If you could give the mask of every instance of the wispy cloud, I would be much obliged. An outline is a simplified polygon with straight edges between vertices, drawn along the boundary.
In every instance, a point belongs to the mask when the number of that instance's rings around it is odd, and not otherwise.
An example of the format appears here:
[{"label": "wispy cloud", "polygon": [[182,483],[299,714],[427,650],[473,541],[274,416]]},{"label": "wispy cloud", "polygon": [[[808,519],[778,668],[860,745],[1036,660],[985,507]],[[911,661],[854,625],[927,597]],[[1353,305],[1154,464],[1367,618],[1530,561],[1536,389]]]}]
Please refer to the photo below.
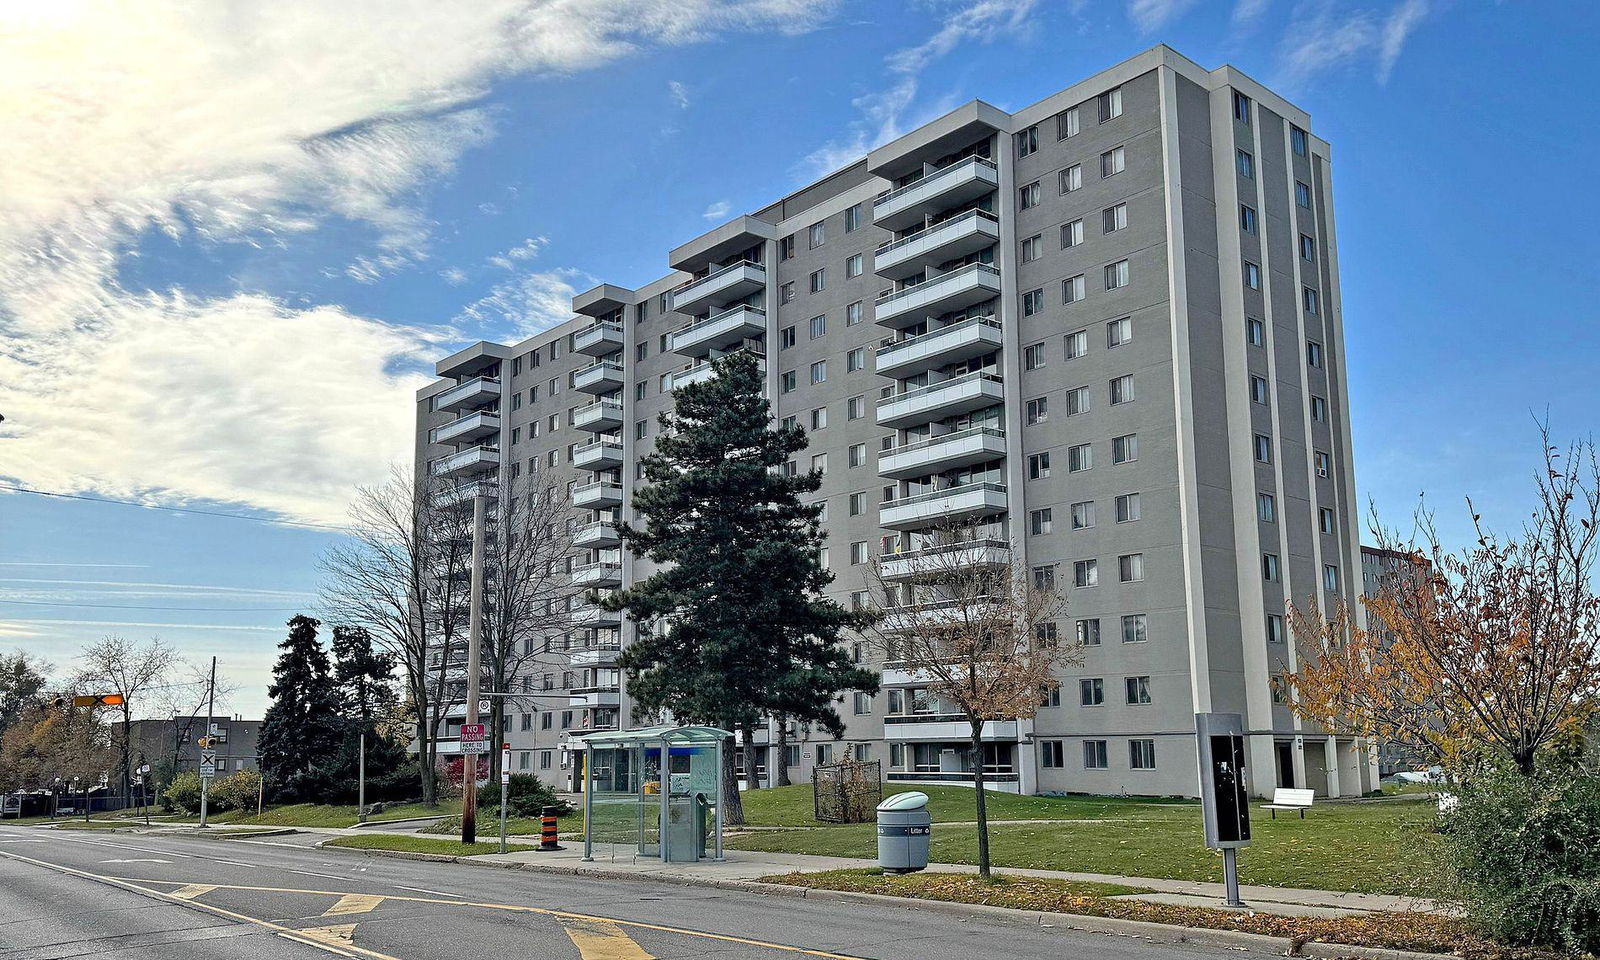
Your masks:
[{"label": "wispy cloud", "polygon": [[669,96],[674,105],[681,109],[687,109],[690,105],[690,100],[686,86],[681,81],[673,80],[668,83]]},{"label": "wispy cloud", "polygon": [[1195,4],[1196,0],[1128,0],[1128,16],[1139,30],[1144,33],[1150,33],[1162,29],[1188,11]]},{"label": "wispy cloud", "polygon": [[851,104],[862,116],[851,124],[851,135],[843,140],[831,141],[809,154],[801,164],[805,175],[824,174],[858,159],[864,154],[904,133],[907,113],[918,97],[921,73],[964,43],[974,42],[987,43],[999,37],[1020,32],[1036,6],[1036,0],[973,0],[951,11],[941,20],[939,28],[920,44],[895,51],[885,58],[885,68],[894,80],[887,88],[855,97]]},{"label": "wispy cloud", "polygon": [[709,205],[701,216],[708,220],[720,220],[726,217],[731,209],[731,203],[726,200],[719,200]]},{"label": "wispy cloud", "polygon": [[1373,9],[1337,10],[1329,1],[1299,7],[1286,33],[1280,53],[1278,85],[1290,90],[1300,87],[1319,74],[1364,61],[1372,62],[1375,79],[1381,84],[1388,82],[1408,39],[1430,11],[1429,0],[1405,0],[1385,12]]},{"label": "wispy cloud", "polygon": [[1270,6],[1271,0],[1237,0],[1232,12],[1231,19],[1234,24],[1240,26],[1251,24],[1260,18]]}]

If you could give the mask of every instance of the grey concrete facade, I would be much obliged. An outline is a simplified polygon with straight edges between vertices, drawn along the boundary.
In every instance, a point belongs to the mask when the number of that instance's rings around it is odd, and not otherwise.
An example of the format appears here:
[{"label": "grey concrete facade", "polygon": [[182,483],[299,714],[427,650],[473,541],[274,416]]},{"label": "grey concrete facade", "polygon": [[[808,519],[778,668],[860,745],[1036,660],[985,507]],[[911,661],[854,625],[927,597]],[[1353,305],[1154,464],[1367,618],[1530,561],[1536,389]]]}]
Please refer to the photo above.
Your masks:
[{"label": "grey concrete facade", "polygon": [[[1376,769],[1366,745],[1305,728],[1284,703],[1273,678],[1296,667],[1283,616],[1287,600],[1354,601],[1361,588],[1329,153],[1303,112],[1228,66],[1207,71],[1163,45],[1013,114],[976,100],[810,186],[670,251],[668,275],[631,289],[607,284],[574,298],[575,319],[516,345],[478,344],[439,363],[441,380],[418,393],[418,464],[467,482],[534,469],[559,471],[573,482],[588,545],[576,562],[591,585],[609,589],[647,574],[598,523],[623,516],[675,382],[705,375],[700,363],[727,350],[750,349],[763,357],[775,414],[812,431],[800,470],[822,467],[832,596],[859,603],[871,586],[868,557],[916,550],[930,525],[965,517],[1016,565],[1056,579],[1069,601],[1058,635],[1094,640],[1037,717],[996,725],[989,779],[1008,791],[1195,794],[1194,712],[1227,710],[1245,715],[1254,790],[1303,785],[1341,796],[1374,788]],[[882,761],[890,782],[969,782],[958,726],[915,690],[914,677],[888,664],[876,698],[844,697],[848,732],[842,743],[795,731],[790,777],[847,750]],[[568,701],[511,724],[513,767],[564,780],[562,744],[588,730],[635,722],[613,660],[632,628],[603,618],[572,638]],[[432,443],[437,428],[472,440]]]}]

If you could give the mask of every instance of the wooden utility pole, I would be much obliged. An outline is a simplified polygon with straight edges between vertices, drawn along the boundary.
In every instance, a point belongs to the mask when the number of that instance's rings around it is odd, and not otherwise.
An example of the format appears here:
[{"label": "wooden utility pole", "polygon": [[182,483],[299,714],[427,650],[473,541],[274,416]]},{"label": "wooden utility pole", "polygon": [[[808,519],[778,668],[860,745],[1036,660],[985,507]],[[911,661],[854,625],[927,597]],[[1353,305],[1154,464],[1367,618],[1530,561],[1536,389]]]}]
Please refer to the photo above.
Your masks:
[{"label": "wooden utility pole", "polygon": [[[484,530],[486,522],[486,499],[480,486],[473,499],[472,557],[470,574],[469,641],[467,664],[466,724],[479,723],[479,709],[484,579]],[[462,751],[463,799],[461,840],[468,845],[476,842],[477,771],[478,754]]]}]

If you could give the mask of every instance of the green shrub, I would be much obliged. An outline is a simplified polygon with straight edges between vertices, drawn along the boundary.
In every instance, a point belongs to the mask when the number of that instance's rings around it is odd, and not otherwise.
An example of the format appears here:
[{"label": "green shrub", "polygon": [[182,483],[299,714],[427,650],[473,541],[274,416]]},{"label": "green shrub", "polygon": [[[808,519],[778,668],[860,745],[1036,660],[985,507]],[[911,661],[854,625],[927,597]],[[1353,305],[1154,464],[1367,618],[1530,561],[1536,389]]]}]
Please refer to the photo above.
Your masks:
[{"label": "green shrub", "polygon": [[[552,787],[540,781],[536,776],[524,774],[513,774],[507,786],[507,808],[510,816],[521,817],[539,817],[544,806],[558,807],[561,816],[571,812],[570,804],[558,797]],[[500,792],[497,784],[490,784],[480,790],[478,797],[480,810],[490,809],[498,816]]]},{"label": "green shrub", "polygon": [[257,771],[242,770],[214,781],[211,785],[208,798],[208,806],[221,810],[231,809],[254,814],[257,807],[258,793],[262,785],[261,775]]},{"label": "green shrub", "polygon": [[164,790],[162,795],[165,802],[170,808],[185,814],[194,814],[199,812],[201,787],[200,778],[195,771],[184,771],[175,775]]},{"label": "green shrub", "polygon": [[1508,771],[1490,773],[1462,790],[1458,806],[1448,815],[1448,843],[1460,892],[1471,918],[1493,936],[1505,942],[1557,948],[1575,953],[1600,951],[1600,777],[1568,770],[1527,777]]}]

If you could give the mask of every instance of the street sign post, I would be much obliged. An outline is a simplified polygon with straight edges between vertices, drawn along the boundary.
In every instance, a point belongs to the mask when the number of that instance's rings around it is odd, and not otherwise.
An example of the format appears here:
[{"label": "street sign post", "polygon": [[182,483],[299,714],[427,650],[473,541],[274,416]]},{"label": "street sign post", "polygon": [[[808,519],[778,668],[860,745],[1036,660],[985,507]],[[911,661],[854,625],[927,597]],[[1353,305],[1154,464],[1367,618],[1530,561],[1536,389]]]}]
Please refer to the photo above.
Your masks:
[{"label": "street sign post", "polygon": [[510,764],[511,752],[509,743],[503,743],[501,753],[500,776],[500,818],[499,853],[504,855],[507,851],[507,821],[508,787],[510,780]]}]

